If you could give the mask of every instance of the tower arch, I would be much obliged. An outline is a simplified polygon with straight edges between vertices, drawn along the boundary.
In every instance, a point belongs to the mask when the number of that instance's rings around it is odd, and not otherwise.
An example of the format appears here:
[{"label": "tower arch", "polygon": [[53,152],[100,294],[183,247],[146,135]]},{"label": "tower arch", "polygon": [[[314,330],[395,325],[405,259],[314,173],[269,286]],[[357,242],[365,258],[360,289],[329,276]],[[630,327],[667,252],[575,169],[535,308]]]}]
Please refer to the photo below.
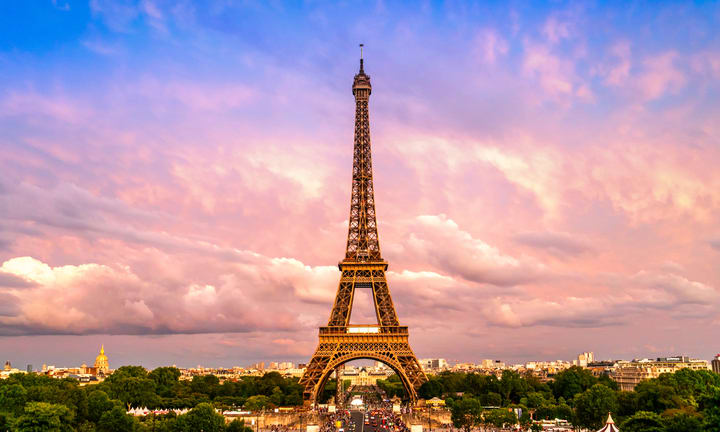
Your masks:
[{"label": "tower arch", "polygon": [[366,355],[350,353],[339,357],[336,360],[329,363],[315,390],[315,394],[312,395],[312,400],[317,401],[321,394],[328,380],[332,374],[338,367],[355,360],[375,360],[380,362],[391,368],[400,379],[402,383],[407,396],[414,403],[417,399],[417,391],[410,382],[408,378],[404,373],[401,365],[389,356],[385,356],[380,354],[368,354]]}]

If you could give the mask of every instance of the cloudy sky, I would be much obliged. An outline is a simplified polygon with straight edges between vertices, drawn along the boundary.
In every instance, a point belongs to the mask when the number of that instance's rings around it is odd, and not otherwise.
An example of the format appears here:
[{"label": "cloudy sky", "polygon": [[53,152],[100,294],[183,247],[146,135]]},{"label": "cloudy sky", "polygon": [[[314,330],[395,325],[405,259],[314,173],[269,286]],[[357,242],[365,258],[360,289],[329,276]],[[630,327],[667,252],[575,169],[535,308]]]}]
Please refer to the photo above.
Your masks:
[{"label": "cloudy sky", "polygon": [[[299,2],[43,0],[5,3],[0,7],[0,330],[0,357],[18,366],[91,362],[103,342],[113,365],[245,365],[258,360],[306,361],[316,346],[318,326],[327,322],[339,277],[336,264],[344,255],[349,205],[354,106],[350,86],[358,65],[358,43],[365,42],[366,71],[372,76],[371,123],[379,233],[391,290],[401,323],[409,326],[416,355],[462,361],[570,358],[590,349],[600,358],[651,357],[679,353],[707,358],[719,351],[720,303],[720,4],[697,2],[556,2],[546,6],[521,2]],[[370,320],[369,297],[360,295],[354,322]]]}]

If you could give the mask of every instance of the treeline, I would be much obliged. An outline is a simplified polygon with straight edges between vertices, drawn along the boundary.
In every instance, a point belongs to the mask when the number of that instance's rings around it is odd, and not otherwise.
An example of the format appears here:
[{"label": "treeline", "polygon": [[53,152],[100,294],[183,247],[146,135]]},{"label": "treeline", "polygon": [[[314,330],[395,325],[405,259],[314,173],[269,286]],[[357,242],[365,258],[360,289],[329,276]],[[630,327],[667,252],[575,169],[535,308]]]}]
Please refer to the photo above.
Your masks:
[{"label": "treeline", "polygon": [[[631,392],[618,391],[617,383],[606,376],[594,377],[587,369],[572,367],[558,374],[550,382],[543,382],[530,374],[523,375],[510,370],[503,371],[501,376],[444,372],[431,377],[419,390],[419,397],[426,399],[437,397],[444,398],[452,411],[452,417],[456,427],[465,428],[486,425],[500,426],[517,422],[529,425],[531,410],[535,419],[565,419],[577,426],[595,430],[601,427],[610,411],[622,432],[678,432],[699,431],[720,432],[720,375],[709,371],[695,371],[684,369],[672,374],[663,374],[659,378],[643,381]],[[403,396],[404,390],[396,375],[377,383],[391,396]],[[493,408],[522,408],[522,418],[517,419],[512,411]]]},{"label": "treeline", "polygon": [[[270,372],[261,377],[243,377],[239,380],[220,383],[217,377],[212,375],[196,376],[191,380],[179,380],[180,372],[177,368],[167,367],[158,368],[149,373],[140,366],[125,366],[118,369],[103,382],[95,385],[80,386],[76,379],[58,379],[36,374],[14,374],[5,380],[0,380],[0,431],[150,431],[240,431],[251,432],[241,421],[235,421],[226,427],[223,416],[215,412],[215,408],[224,410],[238,408],[254,411],[282,406],[302,405],[302,388],[295,378],[284,378],[276,372]],[[126,414],[127,407],[146,407],[150,409],[193,408],[188,413],[180,416],[173,414],[136,418]]]}]

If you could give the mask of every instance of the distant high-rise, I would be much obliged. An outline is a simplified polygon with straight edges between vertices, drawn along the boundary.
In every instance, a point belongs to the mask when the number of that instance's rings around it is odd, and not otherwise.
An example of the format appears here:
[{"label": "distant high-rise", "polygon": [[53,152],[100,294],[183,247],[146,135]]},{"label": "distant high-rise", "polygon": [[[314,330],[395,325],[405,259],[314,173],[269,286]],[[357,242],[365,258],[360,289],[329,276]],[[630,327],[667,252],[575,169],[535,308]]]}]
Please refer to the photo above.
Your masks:
[{"label": "distant high-rise", "polygon": [[32,364],[27,364],[26,371],[28,373],[34,372],[33,371]]},{"label": "distant high-rise", "polygon": [[7,360],[4,366],[4,370],[7,371],[11,370],[12,368],[11,364],[9,360]]},{"label": "distant high-rise", "polygon": [[718,373],[720,373],[720,354],[717,354],[713,360],[712,359],[711,364],[713,372]]},{"label": "distant high-rise", "polygon": [[584,352],[580,354],[579,353],[577,361],[577,365],[583,367],[587,367],[588,364],[594,362],[594,353],[592,352]]}]

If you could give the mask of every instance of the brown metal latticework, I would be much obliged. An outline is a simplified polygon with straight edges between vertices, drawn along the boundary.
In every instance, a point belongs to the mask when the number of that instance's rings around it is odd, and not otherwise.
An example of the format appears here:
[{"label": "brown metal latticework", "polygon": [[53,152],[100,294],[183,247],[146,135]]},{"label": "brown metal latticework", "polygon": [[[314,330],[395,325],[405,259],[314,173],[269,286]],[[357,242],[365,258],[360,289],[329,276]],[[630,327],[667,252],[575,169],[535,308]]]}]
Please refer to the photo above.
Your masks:
[{"label": "brown metal latticework", "polygon": [[[410,399],[414,402],[417,398],[417,390],[427,379],[410,347],[408,328],[399,324],[386,279],[387,262],[382,259],[379,245],[374,200],[368,106],[371,90],[370,77],[365,74],[361,57],[359,74],[355,75],[352,89],[356,103],[352,188],[348,236],[345,258],[339,264],[341,277],[328,325],[320,328],[318,346],[300,381],[304,388],[304,397],[307,403],[315,403],[329,377],[338,366],[355,359],[373,359],[384,363],[393,369],[400,378]],[[355,289],[372,289],[377,320],[377,324],[355,326],[349,324]]]}]

